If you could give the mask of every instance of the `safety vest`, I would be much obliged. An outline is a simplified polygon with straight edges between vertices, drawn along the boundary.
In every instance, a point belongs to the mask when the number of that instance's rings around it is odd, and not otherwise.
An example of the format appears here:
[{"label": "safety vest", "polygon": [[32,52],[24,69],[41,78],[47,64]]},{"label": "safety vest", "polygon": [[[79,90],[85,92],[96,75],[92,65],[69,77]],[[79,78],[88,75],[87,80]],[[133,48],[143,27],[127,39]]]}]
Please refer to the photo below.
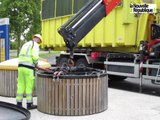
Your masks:
[{"label": "safety vest", "polygon": [[37,63],[38,63],[39,55],[39,47],[38,43],[37,43],[33,41],[28,41],[30,42],[26,42],[22,47],[19,54],[19,59],[18,57],[19,61],[19,66],[24,66],[32,68],[34,68]]}]

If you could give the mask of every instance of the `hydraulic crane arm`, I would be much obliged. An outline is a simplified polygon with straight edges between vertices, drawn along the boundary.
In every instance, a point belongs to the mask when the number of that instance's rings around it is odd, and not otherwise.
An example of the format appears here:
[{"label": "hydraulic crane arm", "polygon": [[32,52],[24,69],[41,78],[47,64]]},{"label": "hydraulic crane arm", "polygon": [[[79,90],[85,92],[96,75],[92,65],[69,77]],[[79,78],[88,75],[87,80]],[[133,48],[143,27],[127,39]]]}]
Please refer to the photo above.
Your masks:
[{"label": "hydraulic crane arm", "polygon": [[63,38],[66,44],[66,45],[69,49],[73,49],[79,42],[94,26],[104,17],[109,14],[109,12],[117,6],[121,1],[122,0],[93,0],[89,2],[77,13],[77,14],[70,19],[63,25],[60,27],[58,31],[59,33]]}]

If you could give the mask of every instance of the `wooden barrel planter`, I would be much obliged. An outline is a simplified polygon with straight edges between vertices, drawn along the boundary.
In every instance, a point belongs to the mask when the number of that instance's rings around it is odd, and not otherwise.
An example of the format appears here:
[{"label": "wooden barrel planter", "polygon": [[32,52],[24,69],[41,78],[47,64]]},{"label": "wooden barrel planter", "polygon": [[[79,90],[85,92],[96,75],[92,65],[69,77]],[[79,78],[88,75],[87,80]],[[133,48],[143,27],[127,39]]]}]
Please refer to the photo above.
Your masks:
[{"label": "wooden barrel planter", "polygon": [[[80,70],[81,72],[77,74],[73,73],[65,74],[67,75],[62,75],[58,78],[55,78],[52,73],[39,72],[37,77],[37,102],[38,110],[44,113],[56,115],[73,116],[83,115],[87,115],[101,112],[107,109],[108,105],[108,81],[107,77],[105,73],[101,71],[98,71],[91,69],[88,68],[84,70]],[[93,73],[90,72],[93,71]]]},{"label": "wooden barrel planter", "polygon": [[11,97],[15,97],[16,93],[15,90],[16,92],[16,86],[17,72],[18,74],[17,70],[0,70],[0,77],[1,75],[0,81],[1,85],[0,83],[0,95],[3,96]]},{"label": "wooden barrel planter", "polygon": [[[16,57],[15,59],[11,59],[0,63],[0,96],[11,97],[15,97],[16,95],[17,85],[18,69],[17,71],[18,67],[18,60]],[[50,64],[46,62],[42,61],[38,61],[40,62],[38,63],[42,65],[40,66],[46,68],[50,67]],[[36,96],[36,90],[34,93],[34,96]]]}]

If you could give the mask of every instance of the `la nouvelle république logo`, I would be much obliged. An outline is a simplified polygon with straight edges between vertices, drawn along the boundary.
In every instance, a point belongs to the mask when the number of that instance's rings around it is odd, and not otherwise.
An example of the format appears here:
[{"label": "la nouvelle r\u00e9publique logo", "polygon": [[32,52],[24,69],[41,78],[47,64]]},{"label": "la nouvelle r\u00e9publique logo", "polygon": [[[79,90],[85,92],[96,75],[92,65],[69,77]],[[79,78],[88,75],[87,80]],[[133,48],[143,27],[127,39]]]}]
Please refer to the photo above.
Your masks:
[{"label": "la nouvelle r\u00e9publique logo", "polygon": [[156,4],[130,4],[130,12],[133,13],[156,13],[157,8]]}]

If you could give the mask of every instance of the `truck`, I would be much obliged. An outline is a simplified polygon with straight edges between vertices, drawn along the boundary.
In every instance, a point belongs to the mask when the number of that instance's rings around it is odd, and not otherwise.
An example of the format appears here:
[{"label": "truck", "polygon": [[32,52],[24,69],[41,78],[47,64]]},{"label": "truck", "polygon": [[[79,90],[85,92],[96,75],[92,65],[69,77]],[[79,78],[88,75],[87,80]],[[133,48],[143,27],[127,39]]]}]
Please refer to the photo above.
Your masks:
[{"label": "truck", "polygon": [[42,3],[42,30],[43,40],[42,47],[51,49],[59,51],[64,51],[57,57],[57,66],[65,66],[70,59],[74,62],[74,66],[81,67],[88,67],[105,68],[107,73],[110,80],[123,80],[129,77],[140,78],[140,85],[142,85],[142,79],[151,80],[152,83],[156,84],[160,84],[160,75],[159,71],[160,67],[160,27],[159,23],[160,13],[160,0],[68,0],[64,1],[60,0],[43,0]]}]

